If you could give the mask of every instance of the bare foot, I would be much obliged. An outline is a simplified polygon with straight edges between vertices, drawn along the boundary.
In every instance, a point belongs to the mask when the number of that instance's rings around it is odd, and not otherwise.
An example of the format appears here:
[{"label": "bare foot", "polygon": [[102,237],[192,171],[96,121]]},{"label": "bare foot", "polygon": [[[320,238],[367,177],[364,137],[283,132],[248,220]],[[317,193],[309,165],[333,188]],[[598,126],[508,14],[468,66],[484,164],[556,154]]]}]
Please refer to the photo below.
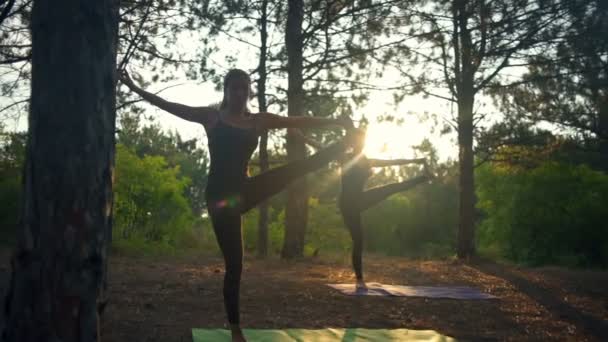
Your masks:
[{"label": "bare foot", "polygon": [[356,283],[356,290],[359,291],[366,291],[368,290],[367,286],[363,280],[362,279],[358,279]]}]

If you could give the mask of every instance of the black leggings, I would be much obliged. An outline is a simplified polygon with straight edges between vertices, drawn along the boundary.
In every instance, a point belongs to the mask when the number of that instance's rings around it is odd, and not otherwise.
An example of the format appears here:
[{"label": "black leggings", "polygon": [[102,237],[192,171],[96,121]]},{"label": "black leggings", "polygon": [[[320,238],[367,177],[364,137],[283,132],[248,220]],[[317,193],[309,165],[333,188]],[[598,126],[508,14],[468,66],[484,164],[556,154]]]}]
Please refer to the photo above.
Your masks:
[{"label": "black leggings", "polygon": [[363,279],[362,265],[363,235],[361,213],[365,210],[377,204],[388,197],[396,193],[405,191],[415,186],[428,180],[428,176],[421,176],[403,182],[395,183],[366,190],[355,196],[349,195],[348,198],[341,198],[340,203],[340,209],[345,225],[349,231],[353,242],[352,254],[351,258],[356,277],[359,281]]},{"label": "black leggings", "polygon": [[339,158],[345,153],[345,145],[342,141],[330,146],[307,158],[291,162],[285,165],[273,169],[256,176],[247,178],[238,192],[224,196],[207,194],[207,201],[208,209],[217,240],[224,257],[225,265],[225,272],[223,292],[225,306],[229,323],[234,324],[239,324],[239,302],[240,280],[242,271],[243,255],[243,247],[241,227],[241,215],[268,198],[284,190],[289,184],[311,172],[315,171],[326,165],[331,161]]}]

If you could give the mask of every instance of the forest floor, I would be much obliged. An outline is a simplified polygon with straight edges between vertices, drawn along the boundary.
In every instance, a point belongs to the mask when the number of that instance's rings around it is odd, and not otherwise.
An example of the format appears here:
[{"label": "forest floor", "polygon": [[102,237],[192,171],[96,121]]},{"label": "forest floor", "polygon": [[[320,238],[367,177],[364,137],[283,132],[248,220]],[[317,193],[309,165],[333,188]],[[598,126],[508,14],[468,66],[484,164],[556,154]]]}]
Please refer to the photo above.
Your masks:
[{"label": "forest floor", "polygon": [[[482,261],[464,263],[450,260],[436,261],[422,261],[391,257],[366,256],[364,263],[367,281],[391,284],[436,286],[445,285],[470,285],[499,298],[492,300],[461,300],[394,297],[349,297],[325,286],[326,283],[353,282],[353,277],[346,259],[314,258],[291,261],[246,259],[241,290],[241,306],[243,327],[276,329],[285,328],[398,328],[432,330],[459,339],[473,341],[608,341],[608,272],[572,270],[557,267],[527,268]],[[221,291],[223,271],[222,259],[211,257],[150,258],[115,256],[110,259],[110,300],[102,321],[102,341],[191,341],[191,328],[223,328],[225,319]],[[0,251],[0,292],[6,289],[9,276],[8,253]]]}]

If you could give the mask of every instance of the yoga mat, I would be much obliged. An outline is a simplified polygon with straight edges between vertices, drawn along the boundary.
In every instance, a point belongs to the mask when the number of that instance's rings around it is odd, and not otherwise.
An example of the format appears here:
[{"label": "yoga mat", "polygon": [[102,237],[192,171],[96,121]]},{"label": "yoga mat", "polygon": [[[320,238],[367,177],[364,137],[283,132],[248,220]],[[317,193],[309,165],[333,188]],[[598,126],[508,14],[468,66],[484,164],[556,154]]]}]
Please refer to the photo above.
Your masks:
[{"label": "yoga mat", "polygon": [[376,283],[366,283],[368,290],[357,289],[355,284],[326,284],[346,295],[363,296],[401,296],[414,297],[443,298],[469,300],[486,299],[494,299],[498,297],[480,291],[472,287],[460,286],[446,286],[442,287],[426,286],[411,286],[391,285]]},{"label": "yoga mat", "polygon": [[[243,329],[244,333],[249,342],[360,342],[383,341],[416,342],[421,341],[444,342],[453,342],[457,340],[440,334],[431,330],[385,329],[368,329],[350,328],[348,329],[326,329],[318,330],[296,329],[273,330],[259,329]],[[192,329],[193,342],[230,342],[230,334],[229,330],[221,329]]]}]

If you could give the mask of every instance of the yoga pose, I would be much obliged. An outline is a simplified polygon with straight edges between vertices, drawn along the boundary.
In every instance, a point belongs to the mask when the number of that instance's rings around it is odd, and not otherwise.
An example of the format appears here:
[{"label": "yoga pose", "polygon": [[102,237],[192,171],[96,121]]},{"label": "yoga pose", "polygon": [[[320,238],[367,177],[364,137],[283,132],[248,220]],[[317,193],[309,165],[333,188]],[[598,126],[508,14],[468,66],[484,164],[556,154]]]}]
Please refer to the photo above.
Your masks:
[{"label": "yoga pose", "polygon": [[[400,159],[390,160],[368,159],[362,152],[365,142],[365,130],[355,130],[356,134],[352,153],[347,154],[342,161],[341,174],[341,190],[338,201],[339,207],[345,225],[349,231],[353,242],[352,255],[352,264],[356,277],[356,287],[363,290],[367,288],[363,278],[362,263],[363,237],[361,213],[365,210],[377,204],[392,195],[412,188],[431,179],[432,175],[428,171],[424,158],[414,159]],[[421,176],[401,182],[364,190],[365,183],[372,174],[371,168],[398,165],[411,164],[414,163],[425,164],[425,173]],[[293,129],[294,134],[309,145],[318,149],[323,147],[319,144]]]},{"label": "yoga pose", "polygon": [[347,128],[353,127],[351,119],[331,119],[311,117],[284,117],[268,113],[250,114],[247,104],[250,93],[250,79],[248,74],[242,70],[234,69],[228,72],[224,79],[224,97],[219,109],[208,107],[192,107],[167,101],[136,86],[126,73],[121,77],[123,83],[146,100],[158,107],[183,119],[202,124],[207,132],[210,157],[210,168],[206,193],[206,200],[214,231],[225,261],[225,272],[223,293],[225,306],[232,334],[232,341],[245,341],[240,325],[239,304],[239,295],[243,256],[243,247],[241,227],[241,215],[257,205],[262,201],[286,188],[293,181],[341,157],[354,139],[348,133],[345,139],[322,150],[310,157],[292,162],[250,178],[247,172],[249,160],[257,146],[259,136],[265,129],[286,128],[309,128],[338,125]]}]

